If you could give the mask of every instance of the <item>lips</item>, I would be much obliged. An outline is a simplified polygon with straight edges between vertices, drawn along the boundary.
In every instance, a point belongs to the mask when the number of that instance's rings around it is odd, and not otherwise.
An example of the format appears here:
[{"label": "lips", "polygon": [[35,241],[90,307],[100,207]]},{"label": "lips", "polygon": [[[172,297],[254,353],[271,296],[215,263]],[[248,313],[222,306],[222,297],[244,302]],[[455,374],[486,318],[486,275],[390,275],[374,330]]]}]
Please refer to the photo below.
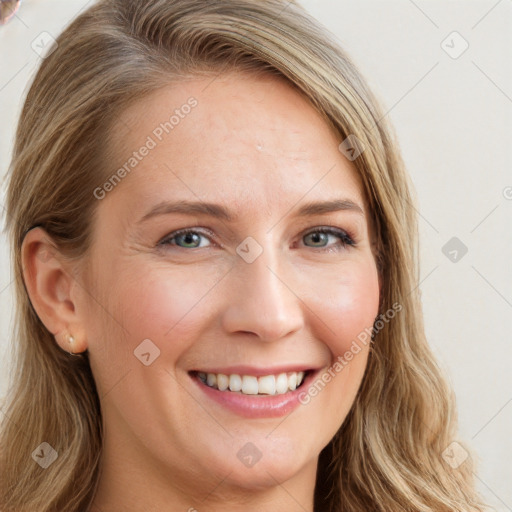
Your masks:
[{"label": "lips", "polygon": [[210,387],[220,391],[237,392],[247,395],[271,395],[282,394],[296,389],[301,385],[307,372],[302,371],[298,372],[283,372],[275,374],[269,374],[258,377],[254,375],[249,375],[196,372],[197,377],[204,383]]},{"label": "lips", "polygon": [[[249,419],[279,417],[290,413],[295,409],[301,406],[300,396],[305,393],[325,367],[315,369],[302,366],[292,366],[269,369],[242,366],[225,368],[212,368],[201,370],[192,370],[188,372],[193,383],[211,403],[216,403],[224,409]],[[234,383],[234,389],[243,384],[244,377],[248,377],[245,390],[241,389],[236,392],[228,388],[234,375],[239,377],[239,381]],[[298,377],[301,372],[305,373],[302,382],[299,386],[292,390],[288,379],[291,378],[293,387],[294,374]],[[284,386],[279,389],[277,380],[284,373],[286,377],[287,386],[283,393]],[[260,391],[272,391],[271,377],[275,380],[276,394],[266,393],[260,393]],[[218,387],[219,375],[225,375],[221,379],[221,388],[225,387],[227,381],[228,387],[223,390]],[[242,374],[230,373],[234,370],[243,370]],[[256,380],[258,387],[258,394],[254,394],[256,390]],[[264,379],[260,390],[260,378]],[[292,370],[283,373],[282,369]],[[227,373],[215,373],[220,370]],[[283,384],[285,378],[281,377]],[[295,367],[300,371],[294,371]]]}]

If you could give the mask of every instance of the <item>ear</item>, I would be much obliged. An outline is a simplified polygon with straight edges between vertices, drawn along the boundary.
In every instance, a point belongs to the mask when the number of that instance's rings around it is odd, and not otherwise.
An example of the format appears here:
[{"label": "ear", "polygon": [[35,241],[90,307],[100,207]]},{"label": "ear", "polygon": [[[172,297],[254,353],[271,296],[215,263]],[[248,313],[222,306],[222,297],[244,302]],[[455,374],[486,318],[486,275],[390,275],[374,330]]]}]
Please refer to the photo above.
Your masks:
[{"label": "ear", "polygon": [[[38,316],[47,329],[56,337],[56,341],[64,351],[77,353],[85,351],[88,347],[84,325],[85,318],[81,317],[80,299],[83,288],[78,282],[69,263],[58,250],[56,245],[44,229],[40,227],[36,227],[27,232],[23,241],[21,251],[23,278],[32,304]],[[69,340],[70,335],[75,339],[71,344]]]}]

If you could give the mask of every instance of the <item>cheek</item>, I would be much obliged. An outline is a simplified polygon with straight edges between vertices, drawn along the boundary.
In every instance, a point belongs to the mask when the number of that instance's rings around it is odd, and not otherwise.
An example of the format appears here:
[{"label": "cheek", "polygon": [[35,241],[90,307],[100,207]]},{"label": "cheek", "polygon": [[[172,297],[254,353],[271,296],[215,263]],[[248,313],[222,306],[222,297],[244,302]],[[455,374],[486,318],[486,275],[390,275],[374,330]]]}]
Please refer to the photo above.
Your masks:
[{"label": "cheek", "polygon": [[317,314],[311,316],[311,324],[314,330],[314,336],[323,342],[330,351],[331,360],[329,365],[311,385],[302,397],[303,403],[317,410],[323,427],[333,436],[344,421],[353,404],[365,372],[370,346],[371,328],[378,312],[379,300],[379,285],[377,271],[372,259],[367,261],[346,262],[335,271],[315,275],[315,294],[308,294],[308,307]]},{"label": "cheek", "polygon": [[125,277],[112,293],[114,296],[112,309],[115,313],[115,319],[124,332],[124,338],[128,337],[131,351],[145,338],[151,339],[161,351],[179,353],[186,348],[205,326],[207,299],[208,295],[222,275],[217,276],[217,272],[192,272],[182,269],[162,268],[157,264],[154,268],[145,267],[143,272],[134,269],[125,273]]},{"label": "cheek", "polygon": [[379,288],[377,270],[372,260],[346,266],[338,272],[326,277],[322,285],[315,288],[318,292],[316,296],[310,298],[314,305],[314,311],[319,311],[319,319],[317,324],[322,333],[318,335],[328,346],[334,357],[344,354],[352,345],[352,341],[367,337],[369,342],[368,330],[373,326],[374,319],[378,313],[379,299]]},{"label": "cheek", "polygon": [[[210,268],[206,271],[198,270],[174,269],[169,266],[156,265],[152,268],[145,267],[143,271],[128,267],[123,276],[118,275],[116,282],[108,287],[108,295],[113,315],[107,317],[107,321],[125,333],[116,339],[128,338],[131,351],[145,338],[152,339],[160,350],[173,351],[178,355],[206,330],[212,327],[211,322],[216,313],[214,296],[225,283],[221,283],[226,273],[225,269]],[[377,271],[372,261],[349,262],[342,268],[320,274],[316,272],[302,282],[304,302],[309,307],[304,310],[304,315],[309,317],[309,323],[317,338],[325,344],[335,356],[344,353],[349,348],[352,341],[366,328],[370,328],[378,312],[379,294]]]},{"label": "cheek", "polygon": [[[171,371],[178,360],[208,328],[207,318],[212,314],[206,311],[208,304],[208,295],[223,275],[216,272],[205,272],[197,273],[160,266],[119,266],[124,269],[101,279],[102,286],[90,312],[88,332],[91,366],[96,379],[100,395],[114,388],[130,372],[130,377],[126,382],[146,378],[155,372],[144,372],[146,367],[138,356],[150,352],[151,368],[163,366]],[[135,388],[132,397],[140,391]],[[170,376],[164,373],[165,380]]]},{"label": "cheek", "polygon": [[377,271],[372,261],[367,264],[358,264],[346,269],[327,283],[323,293],[317,297],[318,307],[322,314],[322,319],[328,327],[323,329],[322,340],[328,347],[332,355],[331,364],[315,387],[320,391],[326,386],[331,392],[322,393],[320,408],[333,413],[328,416],[332,428],[335,432],[343,422],[353,404],[365,372],[370,348],[371,330],[379,307],[379,287]]}]

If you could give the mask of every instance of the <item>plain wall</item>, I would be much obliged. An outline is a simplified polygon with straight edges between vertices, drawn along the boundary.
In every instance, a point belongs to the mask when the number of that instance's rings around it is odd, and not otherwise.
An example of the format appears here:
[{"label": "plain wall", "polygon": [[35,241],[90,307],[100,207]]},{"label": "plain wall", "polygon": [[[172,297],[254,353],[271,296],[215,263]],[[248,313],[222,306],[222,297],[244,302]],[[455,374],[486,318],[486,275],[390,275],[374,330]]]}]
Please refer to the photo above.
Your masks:
[{"label": "plain wall", "polygon": [[[302,4],[338,38],[366,77],[396,129],[404,157],[417,193],[421,244],[421,288],[427,336],[455,390],[459,406],[460,438],[471,443],[479,457],[477,479],[483,495],[497,511],[512,511],[512,370],[512,342],[509,323],[512,316],[512,140],[512,3],[508,1],[439,1],[415,0],[367,1],[304,0]],[[78,0],[25,0],[16,18],[0,28],[0,175],[5,176],[9,163],[16,122],[27,87],[41,59],[33,47],[44,31],[56,37],[75,15],[92,3]],[[2,232],[0,242],[0,398],[6,393],[13,311],[13,289],[7,241]],[[458,58],[454,58],[466,43],[470,45]],[[4,205],[4,183],[0,205]],[[463,243],[468,252],[461,257]]]}]

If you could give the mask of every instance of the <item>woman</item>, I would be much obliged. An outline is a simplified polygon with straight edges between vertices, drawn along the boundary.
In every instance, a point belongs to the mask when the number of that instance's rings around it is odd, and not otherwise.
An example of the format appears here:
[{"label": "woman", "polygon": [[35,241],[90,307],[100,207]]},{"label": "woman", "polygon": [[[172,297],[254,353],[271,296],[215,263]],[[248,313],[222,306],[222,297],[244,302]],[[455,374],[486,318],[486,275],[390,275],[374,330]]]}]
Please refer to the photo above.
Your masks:
[{"label": "woman", "polygon": [[322,27],[296,5],[282,1],[104,0],[83,12],[57,40],[57,47],[43,62],[26,99],[19,123],[8,191],[7,224],[11,238],[17,285],[17,365],[1,436],[1,511],[217,510],[398,511],[483,511],[472,481],[472,459],[456,439],[455,401],[425,340],[417,285],[416,222],[409,185],[396,143],[378,105],[353,64]]}]

